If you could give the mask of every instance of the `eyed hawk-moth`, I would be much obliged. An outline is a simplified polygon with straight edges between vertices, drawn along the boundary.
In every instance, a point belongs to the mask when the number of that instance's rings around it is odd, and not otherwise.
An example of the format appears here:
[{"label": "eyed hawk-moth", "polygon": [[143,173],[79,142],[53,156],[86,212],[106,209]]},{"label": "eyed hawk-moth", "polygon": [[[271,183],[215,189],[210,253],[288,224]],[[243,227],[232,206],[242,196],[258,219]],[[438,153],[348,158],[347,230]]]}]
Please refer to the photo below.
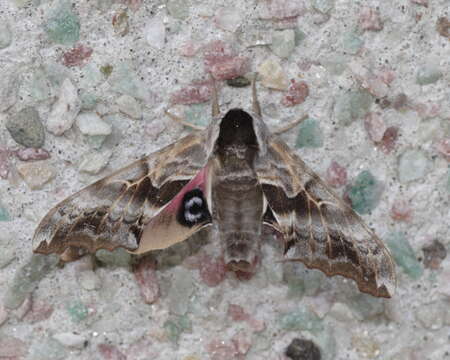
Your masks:
[{"label": "eyed hawk-moth", "polygon": [[212,118],[209,127],[197,131],[162,149],[142,158],[83,189],[58,204],[43,218],[34,235],[34,252],[46,254],[57,253],[63,261],[71,261],[88,252],[93,254],[99,249],[113,250],[121,247],[134,254],[141,254],[154,250],[167,248],[190,237],[201,229],[208,227],[219,233],[216,237],[223,247],[225,264],[237,271],[250,271],[258,255],[263,228],[270,227],[281,236],[284,246],[283,261],[300,261],[310,268],[319,269],[329,276],[340,275],[355,280],[360,290],[378,297],[391,297],[395,289],[395,267],[389,252],[382,242],[364,223],[357,214],[330,189],[286,144],[277,133],[272,133],[263,121],[253,81],[253,107],[251,111],[235,108],[221,113],[214,90]]}]

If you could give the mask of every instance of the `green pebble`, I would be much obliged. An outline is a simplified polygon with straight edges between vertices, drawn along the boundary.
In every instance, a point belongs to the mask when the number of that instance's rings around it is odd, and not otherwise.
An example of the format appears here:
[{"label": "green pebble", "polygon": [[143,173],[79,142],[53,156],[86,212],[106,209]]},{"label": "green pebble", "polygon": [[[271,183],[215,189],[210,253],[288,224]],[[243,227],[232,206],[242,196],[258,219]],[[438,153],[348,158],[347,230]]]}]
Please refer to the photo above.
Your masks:
[{"label": "green pebble", "polygon": [[43,68],[39,68],[31,75],[30,88],[29,86],[30,95],[33,99],[39,102],[44,101],[48,99],[52,96],[52,90],[49,81],[45,72]]},{"label": "green pebble", "polygon": [[53,62],[48,62],[43,65],[45,70],[46,75],[46,79],[50,80],[51,85],[55,87],[56,88],[60,88],[64,80],[70,76],[70,72],[67,67],[63,66],[64,65]]},{"label": "green pebble", "polygon": [[44,128],[39,117],[37,110],[31,107],[27,107],[15,115],[17,116],[10,117],[6,123],[6,127],[13,139],[18,143],[26,147],[40,148],[44,145],[45,137]]},{"label": "green pebble", "polygon": [[318,123],[315,119],[307,118],[299,125],[299,130],[298,135],[296,141],[296,147],[299,148],[307,147],[308,148],[317,148],[323,146],[323,137],[322,132]]},{"label": "green pebble", "polygon": [[109,64],[106,65],[100,67],[101,74],[102,73],[105,77],[109,77],[113,71],[113,66]]},{"label": "green pebble", "polygon": [[93,89],[103,81],[104,81],[104,77],[102,73],[98,67],[92,64],[87,64],[89,65],[84,66],[82,70],[81,69],[82,77],[79,83],[79,87],[83,89]]},{"label": "green pebble", "polygon": [[355,179],[353,184],[348,189],[347,193],[349,198],[351,202],[352,208],[356,211],[361,214],[366,214],[373,210],[379,202],[381,194],[381,187],[376,178],[372,175],[370,171],[366,170],[360,173]]},{"label": "green pebble", "polygon": [[285,279],[285,281],[287,281],[288,286],[288,290],[287,297],[292,299],[293,298],[297,298],[299,299],[303,297],[305,293],[305,283],[303,279],[296,277],[298,278]]},{"label": "green pebble", "polygon": [[101,11],[106,11],[110,10],[113,5],[113,0],[95,0],[94,5],[95,6]]},{"label": "green pebble", "polygon": [[296,44],[296,36],[295,31],[291,29],[285,30],[277,30],[273,32],[272,37],[272,42],[270,48],[273,53],[282,58],[287,58],[291,55],[295,48]]},{"label": "green pebble", "polygon": [[400,182],[405,183],[423,178],[426,175],[429,168],[429,161],[426,155],[423,151],[416,149],[407,149],[399,156],[398,161],[398,174]]},{"label": "green pebble", "polygon": [[364,41],[356,34],[352,32],[348,32],[350,33],[345,34],[342,40],[342,46],[344,51],[349,54],[354,55],[358,53],[362,47],[364,43]]},{"label": "green pebble", "polygon": [[190,320],[186,315],[175,317],[167,320],[163,325],[164,330],[167,337],[172,343],[177,344],[182,332],[192,332],[192,324]]},{"label": "green pebble", "polygon": [[106,265],[121,267],[126,267],[130,265],[132,261],[132,255],[122,248],[119,248],[112,251],[102,249],[97,251],[95,255],[98,260],[102,263]]},{"label": "green pebble", "polygon": [[313,8],[325,14],[330,12],[334,7],[334,1],[332,0],[313,0]]},{"label": "green pebble", "polygon": [[39,360],[60,360],[67,359],[67,352],[64,346],[54,339],[52,338],[48,338],[44,339],[40,339],[37,341],[30,347],[29,352],[30,356],[26,359]]},{"label": "green pebble", "polygon": [[20,8],[21,7],[23,7],[29,3],[30,3],[31,0],[12,0],[12,1],[16,6]]},{"label": "green pebble", "polygon": [[351,293],[347,294],[347,302],[351,307],[355,315],[361,320],[373,318],[383,313],[384,311],[384,300],[381,298],[377,298],[367,294],[361,293],[355,291]]},{"label": "green pebble", "polygon": [[404,233],[395,232],[388,235],[386,242],[396,263],[403,269],[405,273],[413,279],[417,280],[421,277],[423,273],[423,269],[419,261],[418,261],[415,253],[408,241]]},{"label": "green pebble", "polygon": [[0,203],[0,221],[10,221],[11,219],[9,214],[6,208]]},{"label": "green pebble", "polygon": [[313,333],[317,333],[322,332],[324,328],[323,324],[321,320],[318,316],[313,313],[303,309],[288,313],[284,314],[280,317],[279,322],[281,328],[288,331],[308,331]]},{"label": "green pebble", "polygon": [[167,9],[170,15],[178,19],[186,19],[189,15],[189,1],[187,0],[168,0],[166,6]]},{"label": "green pebble", "polygon": [[331,74],[336,75],[341,75],[345,70],[347,68],[348,60],[345,56],[336,54],[337,55],[332,58],[325,59],[322,63],[323,65]]},{"label": "green pebble", "polygon": [[88,310],[86,306],[80,301],[76,300],[77,301],[73,301],[66,306],[66,309],[69,314],[69,315],[73,322],[80,322],[88,317]]},{"label": "green pebble", "polygon": [[12,40],[12,35],[11,30],[9,25],[6,21],[5,19],[0,19],[0,49],[2,49],[6,48],[11,44]]},{"label": "green pebble", "polygon": [[88,92],[86,92],[81,95],[82,109],[83,110],[93,110],[97,104],[98,98],[96,95]]},{"label": "green pebble", "polygon": [[233,87],[238,87],[236,88],[245,87],[251,84],[250,80],[243,76],[240,76],[235,78],[226,80],[227,85]]},{"label": "green pebble", "polygon": [[190,106],[185,110],[185,120],[192,124],[199,126],[207,126],[209,122],[208,111],[208,106],[203,104],[194,104]]},{"label": "green pebble", "polygon": [[449,194],[450,192],[450,167],[448,168],[447,177],[447,190]]},{"label": "green pebble", "polygon": [[180,337],[182,331],[173,320],[167,320],[163,325],[164,330],[167,337],[171,342],[176,344],[178,341]]},{"label": "green pebble", "polygon": [[355,120],[363,117],[369,112],[373,99],[372,95],[365,90],[353,90],[344,94],[343,94],[337,99],[335,107],[335,112],[337,120],[343,125],[348,125]]},{"label": "green pebble", "polygon": [[45,25],[45,30],[49,39],[55,43],[67,45],[71,45],[79,40],[80,23],[77,15],[73,13],[70,2],[66,1],[62,1],[57,8],[52,14]]},{"label": "green pebble", "polygon": [[114,91],[116,91],[122,94],[127,94],[133,97],[144,101],[148,101],[150,96],[150,92],[148,91],[147,87],[143,82],[138,76],[132,66],[129,62],[124,62],[115,67],[114,71],[108,79],[108,81]]},{"label": "green pebble", "polygon": [[102,135],[98,135],[90,136],[84,135],[83,137],[86,143],[91,149],[100,150],[103,146],[107,138],[107,136]]},{"label": "green pebble", "polygon": [[38,284],[52,269],[58,261],[58,257],[38,254],[33,254],[28,262],[16,271],[12,282],[10,286],[7,290],[3,300],[4,304],[7,308],[14,309],[18,308],[29,294],[35,289]]},{"label": "green pebble", "polygon": [[177,322],[178,326],[182,329],[183,332],[192,332],[192,323],[188,316],[187,315],[177,316]]},{"label": "green pebble", "polygon": [[420,68],[419,69],[416,76],[416,82],[421,85],[426,85],[434,83],[438,81],[442,76],[443,75],[441,70],[436,66],[427,65],[429,66],[424,66]]},{"label": "green pebble", "polygon": [[287,283],[288,287],[288,295],[287,293],[288,298],[302,298],[305,293],[305,281],[302,276],[303,274],[301,270],[302,264],[297,263],[293,262],[288,262],[283,265],[283,281]]}]

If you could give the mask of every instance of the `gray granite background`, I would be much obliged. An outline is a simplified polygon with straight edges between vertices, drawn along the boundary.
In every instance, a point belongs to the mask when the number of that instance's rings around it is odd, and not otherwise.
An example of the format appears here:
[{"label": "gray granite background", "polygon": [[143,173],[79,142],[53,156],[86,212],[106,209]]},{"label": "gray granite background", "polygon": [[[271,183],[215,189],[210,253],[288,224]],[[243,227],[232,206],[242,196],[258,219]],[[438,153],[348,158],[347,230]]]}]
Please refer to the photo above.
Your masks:
[{"label": "gray granite background", "polygon": [[[1,0],[0,5],[0,233],[0,359],[290,359],[283,353],[294,338],[310,339],[321,349],[322,359],[442,360],[450,357],[450,261],[446,254],[449,249],[450,139],[450,2],[446,0],[355,1],[337,0],[214,0],[208,1],[84,0],[71,2],[43,0]],[[220,259],[220,244],[211,238],[191,257],[185,253],[198,245],[197,239],[159,255],[161,265],[155,270],[150,262],[132,265],[135,261],[124,253],[97,255],[100,266],[94,270],[87,258],[58,269],[52,257],[32,257],[32,235],[41,218],[59,201],[105,175],[182,137],[190,131],[163,115],[166,109],[202,126],[209,122],[209,70],[222,79],[259,71],[258,90],[266,122],[274,129],[308,113],[313,122],[284,136],[286,140],[313,170],[330,182],[337,181],[337,193],[359,194],[364,219],[389,246],[397,263],[398,289],[393,299],[378,299],[359,293],[355,284],[340,277],[326,278],[322,273],[278,262],[281,254],[270,235],[264,235],[261,267],[250,281],[239,281],[230,273],[224,274]],[[219,80],[221,107],[250,106],[250,89],[233,87]],[[334,159],[346,173],[346,178],[330,176],[329,167]],[[290,79],[308,84],[309,95],[293,91]],[[225,54],[211,54],[212,44],[225,44]],[[390,127],[399,133],[394,141],[385,134]],[[377,182],[368,184],[367,169]],[[299,131],[307,135],[299,140]]]}]

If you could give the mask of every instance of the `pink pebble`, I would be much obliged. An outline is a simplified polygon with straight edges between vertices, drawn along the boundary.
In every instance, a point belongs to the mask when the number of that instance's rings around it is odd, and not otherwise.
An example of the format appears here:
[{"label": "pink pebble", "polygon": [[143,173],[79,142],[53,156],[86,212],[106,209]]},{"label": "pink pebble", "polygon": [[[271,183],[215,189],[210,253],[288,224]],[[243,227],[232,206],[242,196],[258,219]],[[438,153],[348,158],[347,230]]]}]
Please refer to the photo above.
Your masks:
[{"label": "pink pebble", "polygon": [[0,303],[0,327],[8,318],[8,312],[6,308],[4,307],[2,303]]},{"label": "pink pebble", "polygon": [[250,317],[247,322],[250,327],[254,332],[258,333],[264,331],[266,327],[265,322],[262,320],[257,319],[252,317]]},{"label": "pink pebble", "polygon": [[226,273],[226,267],[224,262],[222,258],[214,259],[210,257],[205,257],[201,263],[200,272],[200,276],[205,284],[211,287],[217,286],[219,284],[225,279]]},{"label": "pink pebble", "polygon": [[79,45],[64,53],[63,56],[62,61],[64,65],[68,67],[81,66],[85,65],[87,63],[87,59],[92,55],[93,51],[93,49],[80,44],[81,45]]},{"label": "pink pebble", "polygon": [[187,40],[180,46],[179,51],[182,56],[189,57],[193,57],[197,53],[200,48],[200,45],[191,40]]},{"label": "pink pebble", "polygon": [[287,107],[291,107],[303,103],[309,94],[309,88],[306,82],[302,81],[297,83],[293,78],[285,96],[282,100],[282,104]]},{"label": "pink pebble", "polygon": [[159,355],[158,351],[155,348],[152,344],[151,340],[148,334],[141,338],[129,346],[126,351],[127,358],[128,360],[141,359],[157,359]]},{"label": "pink pebble", "polygon": [[339,187],[345,185],[347,182],[347,173],[345,168],[335,161],[333,160],[330,164],[326,172],[326,179],[328,184],[333,187]]},{"label": "pink pebble", "polygon": [[187,257],[183,262],[183,265],[185,268],[193,270],[196,269],[196,270],[201,268],[201,265],[205,257],[207,257],[207,255],[203,253],[199,253],[192,256]]},{"label": "pink pebble", "polygon": [[249,314],[247,314],[241,306],[234,304],[229,304],[228,310],[227,313],[233,320],[234,321],[244,321],[249,319]]},{"label": "pink pebble", "polygon": [[23,161],[38,160],[44,160],[50,158],[50,154],[47,150],[40,148],[27,148],[16,151],[15,153],[18,158]]},{"label": "pink pebble", "polygon": [[385,132],[387,128],[385,123],[383,119],[379,113],[371,112],[365,116],[364,123],[365,128],[368,134],[370,139],[374,142],[380,142],[383,138]]},{"label": "pink pebble", "polygon": [[21,320],[23,320],[30,311],[31,311],[32,307],[32,296],[30,293],[25,299],[23,303],[15,310],[15,316]]},{"label": "pink pebble", "polygon": [[237,56],[236,54],[230,45],[220,40],[215,40],[206,45],[204,51],[203,58],[206,71],[211,73],[214,78],[220,80],[232,79],[243,75],[249,71],[249,60],[247,57]]},{"label": "pink pebble", "polygon": [[450,162],[450,139],[442,139],[437,143],[436,147],[437,151],[444,156],[445,159]]},{"label": "pink pebble", "polygon": [[388,68],[384,68],[377,74],[377,78],[378,78],[387,85],[390,85],[395,79],[396,75],[394,71]]},{"label": "pink pebble", "polygon": [[138,264],[134,266],[133,270],[135,277],[140,289],[141,295],[143,298],[145,303],[150,304],[154,303],[158,299],[160,295],[158,279],[156,273],[156,265],[154,260],[147,256],[139,260]]},{"label": "pink pebble", "polygon": [[360,26],[363,30],[367,30],[376,31],[382,30],[383,26],[381,20],[379,11],[376,9],[368,7],[363,7],[359,15],[359,22]]},{"label": "pink pebble", "polygon": [[409,0],[413,3],[426,7],[428,7],[428,0]]},{"label": "pink pebble", "polygon": [[203,56],[204,64],[207,69],[217,63],[220,63],[233,58],[236,55],[231,46],[231,45],[220,40],[216,40],[209,43],[205,46]]},{"label": "pink pebble", "polygon": [[402,199],[397,199],[394,203],[391,209],[390,214],[391,218],[396,221],[408,222],[411,220],[412,216],[412,210],[408,202]]},{"label": "pink pebble", "polygon": [[380,98],[387,96],[389,92],[389,88],[386,84],[382,79],[378,77],[373,76],[366,80],[367,88],[367,90],[374,96]]},{"label": "pink pebble", "polygon": [[433,118],[439,116],[440,112],[440,105],[436,103],[426,103],[428,104],[422,103],[418,103],[414,105],[413,104],[413,109],[416,110],[421,119],[428,119]]},{"label": "pink pebble", "polygon": [[103,359],[108,360],[127,360],[127,357],[116,347],[112,345],[108,344],[98,344],[97,348]]},{"label": "pink pebble", "polygon": [[181,104],[186,105],[197,104],[201,103],[206,102],[210,99],[212,92],[212,83],[209,81],[196,81],[172,94],[171,99],[171,104]]},{"label": "pink pebble", "polygon": [[266,6],[265,13],[263,17],[268,18],[279,20],[283,20],[287,19],[294,18],[294,19],[303,14],[305,10],[305,3],[301,0],[272,0],[266,2]]},{"label": "pink pebble", "polygon": [[250,336],[246,334],[242,330],[233,336],[231,340],[235,348],[237,353],[240,354],[245,355],[249,350],[251,346],[251,343]]},{"label": "pink pebble", "polygon": [[27,352],[27,346],[25,342],[19,339],[11,336],[3,335],[0,338],[0,359],[15,360],[24,359]]},{"label": "pink pebble", "polygon": [[226,80],[235,78],[241,76],[245,75],[250,69],[249,64],[249,59],[246,57],[236,56],[234,58],[217,63],[209,67],[209,71],[214,78],[218,80]]},{"label": "pink pebble", "polygon": [[388,127],[385,132],[381,141],[377,143],[378,146],[381,150],[382,151],[387,154],[391,152],[395,147],[399,134],[399,130],[397,127],[391,126],[393,127]]},{"label": "pink pebble", "polygon": [[49,303],[42,301],[37,301],[33,299],[32,302],[31,307],[31,311],[26,314],[25,319],[27,321],[31,323],[35,323],[48,319],[52,314],[54,310],[54,307]]},{"label": "pink pebble", "polygon": [[214,339],[205,347],[208,352],[211,360],[233,360],[238,354],[234,345],[233,344],[229,344],[224,341],[218,340],[219,339]]},{"label": "pink pebble", "polygon": [[10,168],[10,164],[9,160],[11,152],[7,149],[2,147],[0,147],[0,177],[4,179],[7,179],[9,174]]},{"label": "pink pebble", "polygon": [[226,31],[235,32],[239,28],[242,18],[242,12],[239,8],[235,7],[223,7],[216,11],[216,15],[214,17],[214,24],[219,28]]},{"label": "pink pebble", "polygon": [[135,12],[139,9],[142,3],[142,0],[121,0],[122,3],[126,5],[132,10]]}]

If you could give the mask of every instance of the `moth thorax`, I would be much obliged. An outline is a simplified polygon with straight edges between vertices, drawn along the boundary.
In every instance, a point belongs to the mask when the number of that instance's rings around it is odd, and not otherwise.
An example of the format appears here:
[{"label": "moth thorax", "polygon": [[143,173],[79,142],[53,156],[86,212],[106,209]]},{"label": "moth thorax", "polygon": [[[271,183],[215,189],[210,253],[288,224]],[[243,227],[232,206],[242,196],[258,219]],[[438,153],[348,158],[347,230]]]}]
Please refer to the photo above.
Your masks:
[{"label": "moth thorax", "polygon": [[259,247],[259,237],[257,234],[249,232],[230,232],[225,234],[224,245],[225,243],[225,252],[224,256],[226,264],[253,264],[258,255]]}]

